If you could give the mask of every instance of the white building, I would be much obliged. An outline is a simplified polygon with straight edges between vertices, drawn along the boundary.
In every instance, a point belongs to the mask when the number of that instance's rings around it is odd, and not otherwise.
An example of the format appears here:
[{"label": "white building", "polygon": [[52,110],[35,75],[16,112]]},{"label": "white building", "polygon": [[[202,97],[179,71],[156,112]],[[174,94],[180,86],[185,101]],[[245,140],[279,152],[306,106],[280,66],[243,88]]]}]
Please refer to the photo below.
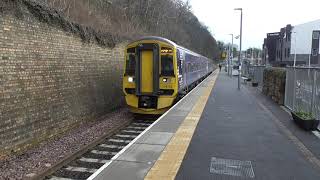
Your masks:
[{"label": "white building", "polygon": [[319,65],[319,37],[320,23],[320,19],[302,24],[296,25],[292,28],[291,39],[291,60],[293,60],[296,53],[296,59],[299,61],[304,61],[308,66],[309,62],[309,58],[310,60],[310,64],[313,65]]},{"label": "white building", "polygon": [[316,66],[320,66],[319,46],[320,42],[319,43],[320,23],[320,19],[317,20],[293,26],[289,25],[280,29],[280,32],[267,33],[267,38],[264,39],[263,50],[263,62],[276,66],[294,65],[294,59],[297,65],[307,65]]}]

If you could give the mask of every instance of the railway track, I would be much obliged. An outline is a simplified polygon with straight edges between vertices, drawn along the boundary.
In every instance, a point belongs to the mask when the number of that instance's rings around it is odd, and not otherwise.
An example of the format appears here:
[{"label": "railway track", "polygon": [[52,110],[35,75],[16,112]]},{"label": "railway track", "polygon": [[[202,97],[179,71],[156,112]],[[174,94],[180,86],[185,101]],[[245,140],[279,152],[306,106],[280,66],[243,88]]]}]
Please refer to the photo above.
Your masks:
[{"label": "railway track", "polygon": [[90,148],[83,149],[81,154],[74,155],[73,159],[65,162],[61,162],[59,166],[60,168],[52,173],[53,172],[47,171],[50,173],[45,173],[38,179],[63,180],[82,179],[86,179],[92,175],[96,171],[106,163],[108,163],[114,155],[115,155],[120,151],[147,128],[158,118],[156,117],[150,117],[144,118],[140,117],[134,119],[130,124],[117,132],[113,135],[104,138],[98,143],[92,147],[88,146]]}]

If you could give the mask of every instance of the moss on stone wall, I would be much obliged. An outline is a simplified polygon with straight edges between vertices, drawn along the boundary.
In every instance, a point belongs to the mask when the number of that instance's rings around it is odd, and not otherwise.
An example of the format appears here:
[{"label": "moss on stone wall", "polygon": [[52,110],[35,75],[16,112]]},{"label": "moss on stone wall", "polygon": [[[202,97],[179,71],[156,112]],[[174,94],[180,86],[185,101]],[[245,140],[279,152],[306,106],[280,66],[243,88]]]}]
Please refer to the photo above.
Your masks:
[{"label": "moss on stone wall", "polygon": [[25,14],[30,13],[41,22],[45,23],[53,27],[62,29],[66,32],[71,33],[80,37],[83,42],[87,43],[94,42],[103,47],[107,47],[114,48],[117,42],[118,44],[122,38],[118,36],[113,35],[110,33],[97,31],[90,27],[87,27],[70,21],[65,18],[60,12],[45,5],[41,3],[30,0],[1,0],[0,5],[0,14],[7,14],[9,13],[14,14],[17,18],[22,19],[26,17]]}]

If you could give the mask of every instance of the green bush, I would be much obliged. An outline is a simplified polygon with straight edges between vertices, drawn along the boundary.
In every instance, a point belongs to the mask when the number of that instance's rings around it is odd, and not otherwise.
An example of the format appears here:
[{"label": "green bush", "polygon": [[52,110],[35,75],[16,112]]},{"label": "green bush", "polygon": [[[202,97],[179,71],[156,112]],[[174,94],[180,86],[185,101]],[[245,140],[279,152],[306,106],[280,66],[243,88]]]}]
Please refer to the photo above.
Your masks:
[{"label": "green bush", "polygon": [[273,68],[266,68],[263,73],[263,88],[262,90],[264,94],[272,98],[276,103],[280,104],[284,104],[285,85],[286,77],[286,70],[283,68],[271,67]]},{"label": "green bush", "polygon": [[296,115],[305,120],[314,120],[315,119],[313,115],[312,114],[312,113],[300,111],[294,113],[296,114]]}]

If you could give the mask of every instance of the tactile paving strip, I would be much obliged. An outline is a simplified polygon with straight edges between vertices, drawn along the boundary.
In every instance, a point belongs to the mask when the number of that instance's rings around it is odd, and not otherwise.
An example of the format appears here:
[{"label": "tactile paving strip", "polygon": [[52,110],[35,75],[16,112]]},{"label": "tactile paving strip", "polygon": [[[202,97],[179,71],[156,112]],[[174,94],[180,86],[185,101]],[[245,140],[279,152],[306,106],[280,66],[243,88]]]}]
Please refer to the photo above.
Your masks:
[{"label": "tactile paving strip", "polygon": [[251,162],[252,161],[244,161],[228,159],[224,159],[213,157],[211,159],[210,172],[216,174],[220,174],[234,176],[244,177],[248,178],[253,178],[255,177]]}]

